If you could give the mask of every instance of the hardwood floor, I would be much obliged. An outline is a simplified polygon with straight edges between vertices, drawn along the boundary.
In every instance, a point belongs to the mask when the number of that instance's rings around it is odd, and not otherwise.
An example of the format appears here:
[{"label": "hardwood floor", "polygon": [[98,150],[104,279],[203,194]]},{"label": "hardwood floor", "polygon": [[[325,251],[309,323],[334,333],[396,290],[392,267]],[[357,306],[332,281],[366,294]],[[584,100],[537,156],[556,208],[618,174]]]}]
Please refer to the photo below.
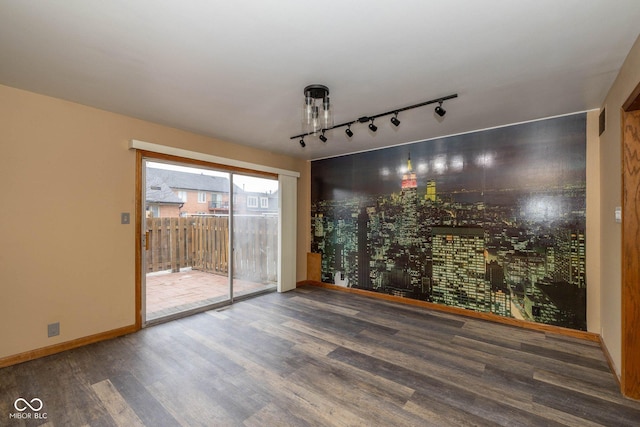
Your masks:
[{"label": "hardwood floor", "polygon": [[[640,426],[640,403],[623,398],[597,343],[441,313],[316,287],[304,287],[285,294],[272,293],[237,303],[230,307],[155,326],[127,336],[9,367],[0,370],[0,425],[95,426],[360,426],[469,426],[509,425]],[[19,413],[32,419],[15,419],[15,406],[26,409]],[[40,412],[25,406],[25,401],[38,408],[38,398],[43,403]]]}]

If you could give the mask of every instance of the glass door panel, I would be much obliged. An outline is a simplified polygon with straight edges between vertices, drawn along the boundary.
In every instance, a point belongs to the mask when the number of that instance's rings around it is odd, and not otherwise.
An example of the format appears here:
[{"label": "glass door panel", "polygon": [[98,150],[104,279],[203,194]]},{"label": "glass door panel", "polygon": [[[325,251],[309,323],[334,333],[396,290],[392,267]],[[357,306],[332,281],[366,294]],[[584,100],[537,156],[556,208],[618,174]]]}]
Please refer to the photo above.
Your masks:
[{"label": "glass door panel", "polygon": [[229,234],[230,187],[231,177],[229,173],[184,164],[168,163],[146,159],[143,164],[145,188],[144,201],[143,235],[145,240],[143,254],[143,321],[147,324],[187,314],[231,300],[229,273]]},{"label": "glass door panel", "polygon": [[278,223],[279,207],[278,180],[262,178],[234,173],[232,178],[233,182],[233,267],[233,275],[232,286],[234,299],[252,294],[274,290],[277,286],[278,246]]}]

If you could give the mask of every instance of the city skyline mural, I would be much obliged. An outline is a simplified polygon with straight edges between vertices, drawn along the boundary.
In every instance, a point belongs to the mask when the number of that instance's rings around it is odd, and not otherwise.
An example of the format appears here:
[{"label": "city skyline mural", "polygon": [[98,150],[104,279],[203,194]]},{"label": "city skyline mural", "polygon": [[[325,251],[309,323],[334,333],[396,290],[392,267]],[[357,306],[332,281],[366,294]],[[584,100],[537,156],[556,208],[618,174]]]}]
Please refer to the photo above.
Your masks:
[{"label": "city skyline mural", "polygon": [[346,286],[575,329],[586,330],[585,224],[586,192],[586,113],[561,117],[426,141],[312,162],[312,252],[322,253],[322,281]]}]

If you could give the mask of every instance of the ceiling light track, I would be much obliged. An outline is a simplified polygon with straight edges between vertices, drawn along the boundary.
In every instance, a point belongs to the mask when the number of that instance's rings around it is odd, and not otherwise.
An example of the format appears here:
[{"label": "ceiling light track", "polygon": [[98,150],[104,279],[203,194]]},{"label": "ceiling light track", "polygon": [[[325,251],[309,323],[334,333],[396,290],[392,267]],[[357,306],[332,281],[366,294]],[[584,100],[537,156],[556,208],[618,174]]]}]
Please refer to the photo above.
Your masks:
[{"label": "ceiling light track", "polygon": [[[398,114],[404,111],[421,107],[432,104],[439,104],[434,111],[438,116],[442,117],[447,113],[442,106],[444,101],[458,97],[458,93],[446,96],[437,98],[416,104],[369,116],[363,116],[355,120],[320,128],[293,136],[289,139],[300,139],[300,145],[305,148],[304,137],[321,133],[320,138],[324,143],[328,139],[325,135],[326,131],[342,127],[347,127],[345,132],[350,139],[354,133],[351,129],[351,125],[358,123],[366,123],[370,122],[368,127],[373,132],[377,131],[377,126],[373,125],[376,118],[392,115],[391,122],[396,127],[400,125],[398,118]],[[325,86],[319,85],[313,85],[305,87],[305,107],[311,104],[316,98],[325,100],[323,102],[329,112],[328,92],[330,91]],[[314,108],[306,108],[318,118],[318,110],[315,106]]]}]

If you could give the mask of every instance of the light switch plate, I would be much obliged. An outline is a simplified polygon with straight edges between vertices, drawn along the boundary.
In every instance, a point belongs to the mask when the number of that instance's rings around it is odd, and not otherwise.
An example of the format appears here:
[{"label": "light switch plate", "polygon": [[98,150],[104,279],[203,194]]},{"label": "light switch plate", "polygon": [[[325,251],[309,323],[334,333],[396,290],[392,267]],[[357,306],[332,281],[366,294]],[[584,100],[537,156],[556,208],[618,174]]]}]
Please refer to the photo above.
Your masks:
[{"label": "light switch plate", "polygon": [[622,221],[622,212],[621,207],[616,207],[615,210],[615,219],[616,223],[621,223]]}]

